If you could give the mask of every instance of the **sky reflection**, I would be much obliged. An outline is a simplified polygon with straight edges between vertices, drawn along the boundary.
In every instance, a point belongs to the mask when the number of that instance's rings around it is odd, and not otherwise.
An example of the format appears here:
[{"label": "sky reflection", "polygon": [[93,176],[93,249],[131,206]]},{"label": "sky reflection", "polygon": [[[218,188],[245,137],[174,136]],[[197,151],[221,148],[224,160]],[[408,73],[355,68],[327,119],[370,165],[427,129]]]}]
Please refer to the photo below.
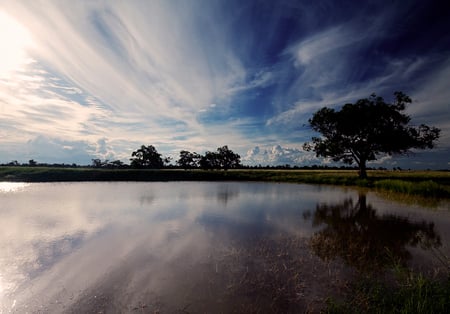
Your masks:
[{"label": "sky reflection", "polygon": [[25,183],[7,182],[0,182],[0,193],[6,193],[18,191],[27,187],[30,184]]},{"label": "sky reflection", "polygon": [[[237,294],[248,295],[254,283],[262,280],[257,274],[261,274],[281,285],[287,281],[264,270],[268,267],[299,272],[297,285],[290,288],[294,298],[299,286],[306,297],[313,289],[304,291],[304,280],[318,281],[311,276],[328,276],[318,257],[310,256],[306,240],[321,228],[312,225],[304,216],[315,209],[318,203],[340,204],[359,195],[356,191],[339,188],[286,184],[248,183],[191,183],[172,182],[168,183],[59,183],[31,184],[25,189],[19,189],[12,193],[0,193],[0,270],[0,310],[31,311],[54,313],[65,311],[99,311],[118,310],[130,312],[144,305],[152,311],[176,312],[191,303],[190,311],[200,312],[226,309],[235,305]],[[258,291],[269,300],[274,297],[269,291]],[[239,302],[246,304],[251,298],[246,297]],[[435,231],[439,233],[443,226],[436,225]],[[240,276],[246,279],[238,286]],[[307,259],[315,263],[300,263]]]}]

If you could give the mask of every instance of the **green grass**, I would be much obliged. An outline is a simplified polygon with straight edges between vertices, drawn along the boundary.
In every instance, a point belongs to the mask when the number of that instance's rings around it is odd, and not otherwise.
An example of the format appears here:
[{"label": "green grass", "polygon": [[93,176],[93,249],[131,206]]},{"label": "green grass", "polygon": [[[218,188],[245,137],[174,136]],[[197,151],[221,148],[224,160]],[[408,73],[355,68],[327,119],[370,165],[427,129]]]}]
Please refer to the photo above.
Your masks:
[{"label": "green grass", "polygon": [[419,195],[429,197],[449,197],[450,193],[450,190],[448,186],[440,185],[434,181],[430,180],[415,182],[401,180],[395,179],[382,179],[384,180],[375,181],[374,184],[375,188],[383,190],[406,194],[411,195]]},{"label": "green grass", "polygon": [[368,171],[368,178],[363,180],[358,178],[356,171],[348,170],[231,170],[227,171],[179,170],[172,170],[168,169],[158,170],[113,169],[77,168],[27,167],[0,167],[0,181],[33,182],[78,181],[258,181],[320,184],[363,187],[403,194],[437,198],[450,198],[450,172],[446,171]]}]

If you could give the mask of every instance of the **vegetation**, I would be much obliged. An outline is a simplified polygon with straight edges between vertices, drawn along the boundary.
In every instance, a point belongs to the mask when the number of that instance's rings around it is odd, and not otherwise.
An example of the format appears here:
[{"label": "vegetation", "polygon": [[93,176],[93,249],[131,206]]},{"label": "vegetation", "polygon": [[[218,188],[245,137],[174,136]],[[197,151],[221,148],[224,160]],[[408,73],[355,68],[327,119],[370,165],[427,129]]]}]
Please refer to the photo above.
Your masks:
[{"label": "vegetation", "polygon": [[[129,168],[121,169],[85,167],[47,167],[37,166],[33,167],[17,166],[2,166],[0,170],[0,181],[33,182],[76,181],[257,181],[339,185],[348,186],[357,186],[367,188],[373,188],[383,191],[388,191],[438,198],[450,198],[450,172],[446,171],[383,171],[373,170],[369,171],[370,177],[366,179],[361,179],[354,175],[353,170],[283,170],[271,169],[267,170],[247,169],[234,169],[227,171],[205,171],[197,169],[184,170],[178,169],[133,169]],[[410,189],[404,189],[405,185]]]},{"label": "vegetation", "polygon": [[[351,198],[333,205],[318,204],[314,212],[306,213],[305,218],[311,220],[314,226],[325,226],[313,234],[309,241],[311,250],[324,261],[330,262],[338,258],[357,271],[356,276],[341,300],[329,298],[326,313],[447,313],[450,308],[450,260],[443,252],[441,239],[432,222],[411,220],[405,217],[388,214],[381,214],[367,202],[365,194],[361,193],[357,202],[353,202]],[[433,269],[429,269],[426,275],[418,273],[407,267],[412,256],[410,252],[410,247],[419,247],[423,250],[429,250],[441,264]]]},{"label": "vegetation", "polygon": [[180,155],[179,159],[175,162],[179,165],[178,166],[186,170],[189,169],[198,168],[199,166],[199,162],[201,158],[201,156],[195,152],[193,153],[190,152],[185,150],[181,150],[183,151],[180,151]]},{"label": "vegetation", "polygon": [[450,306],[450,276],[445,280],[433,280],[424,276],[403,268],[395,271],[397,276],[391,283],[384,282],[379,279],[372,277],[363,278],[359,280],[351,286],[351,291],[346,299],[342,301],[337,301],[333,299],[328,299],[326,313],[444,313],[448,313]]},{"label": "vegetation", "polygon": [[132,168],[162,169],[165,161],[161,156],[153,145],[146,146],[142,144],[141,148],[137,149],[137,150],[132,152],[132,158],[130,159]]},{"label": "vegetation", "polygon": [[409,97],[401,92],[396,92],[394,104],[386,103],[382,97],[378,97],[374,94],[369,98],[360,99],[354,104],[345,104],[340,111],[325,107],[315,113],[309,122],[313,130],[321,133],[322,137],[312,137],[312,143],[304,143],[304,149],[308,151],[315,151],[317,156],[332,157],[334,161],[342,161],[348,164],[357,163],[360,178],[367,178],[366,163],[377,159],[380,154],[406,154],[412,149],[418,149],[433,148],[440,134],[440,130],[434,127],[430,127],[423,124],[418,127],[409,126],[410,117],[402,112],[411,101]]},{"label": "vegetation", "polygon": [[200,168],[207,170],[212,169],[222,169],[227,170],[231,168],[238,168],[240,165],[240,156],[228,148],[228,146],[218,147],[217,152],[206,152],[205,155],[200,158],[199,164]]}]

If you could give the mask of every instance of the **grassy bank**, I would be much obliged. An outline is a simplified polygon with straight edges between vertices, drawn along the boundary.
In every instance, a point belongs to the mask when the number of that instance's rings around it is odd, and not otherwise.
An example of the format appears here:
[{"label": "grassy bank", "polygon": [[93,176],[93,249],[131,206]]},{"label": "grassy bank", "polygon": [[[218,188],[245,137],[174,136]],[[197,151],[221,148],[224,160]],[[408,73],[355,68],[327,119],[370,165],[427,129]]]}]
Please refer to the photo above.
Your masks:
[{"label": "grassy bank", "polygon": [[40,167],[0,167],[0,181],[25,182],[89,181],[261,181],[340,185],[365,187],[405,194],[442,198],[450,198],[450,172],[444,171],[368,171],[368,179],[360,180],[355,171],[347,170],[231,170],[227,171],[177,170],[100,169],[90,168],[62,168]]}]

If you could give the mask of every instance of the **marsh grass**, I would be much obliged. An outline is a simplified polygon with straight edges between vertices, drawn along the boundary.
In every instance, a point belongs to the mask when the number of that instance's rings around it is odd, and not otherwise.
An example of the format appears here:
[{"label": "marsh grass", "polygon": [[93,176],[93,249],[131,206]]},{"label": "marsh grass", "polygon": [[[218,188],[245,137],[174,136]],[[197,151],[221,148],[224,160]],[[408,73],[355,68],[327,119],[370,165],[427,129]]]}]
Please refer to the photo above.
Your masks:
[{"label": "marsh grass", "polygon": [[445,270],[444,278],[432,278],[424,276],[422,273],[416,273],[406,267],[387,252],[391,260],[390,268],[388,272],[388,276],[377,276],[373,274],[367,277],[367,273],[361,275],[360,279],[351,285],[350,292],[345,300],[337,301],[331,298],[327,299],[327,309],[323,312],[330,313],[449,313],[450,307],[450,259],[444,255],[440,260],[443,264]]},{"label": "marsh grass", "polygon": [[407,280],[402,282],[397,282],[393,285],[389,285],[385,283],[371,279],[362,280],[353,286],[352,295],[348,300],[341,302],[337,302],[328,298],[326,313],[448,313],[450,308],[450,278],[445,281],[434,281],[425,277],[420,274],[409,275]]},{"label": "marsh grass", "polygon": [[446,197],[446,198],[450,196],[450,190],[448,186],[446,187],[435,182],[436,181],[428,180],[420,182],[414,182],[402,180],[394,179],[382,179],[384,180],[374,181],[374,187],[378,189],[400,193],[412,195],[419,195],[429,197]]}]

